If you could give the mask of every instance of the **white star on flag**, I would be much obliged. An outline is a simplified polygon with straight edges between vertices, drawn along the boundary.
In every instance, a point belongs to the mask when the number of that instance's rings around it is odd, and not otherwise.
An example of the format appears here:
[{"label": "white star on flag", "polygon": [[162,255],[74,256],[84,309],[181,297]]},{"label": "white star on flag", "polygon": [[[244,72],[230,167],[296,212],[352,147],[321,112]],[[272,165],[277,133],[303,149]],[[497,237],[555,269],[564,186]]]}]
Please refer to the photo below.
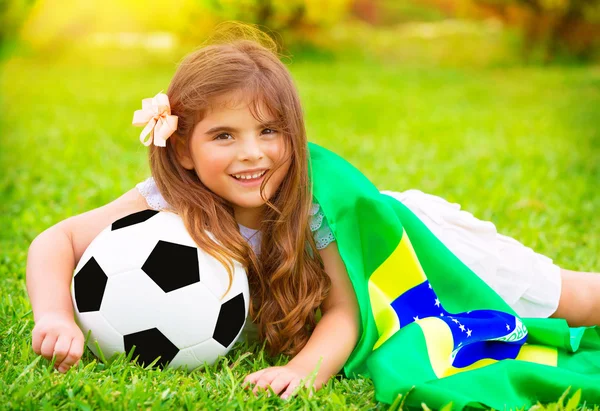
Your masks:
[{"label": "white star on flag", "polygon": [[467,337],[470,337],[472,332],[472,330],[468,329],[467,330]]},{"label": "white star on flag", "polygon": [[440,313],[440,316],[443,317],[444,315],[444,313]]},{"label": "white star on flag", "polygon": [[459,322],[457,319],[453,318],[452,320],[453,322],[458,324]]},{"label": "white star on flag", "polygon": [[418,321],[420,319],[418,318],[420,317],[417,316],[413,317],[414,322],[415,321]]},{"label": "white star on flag", "polygon": [[461,324],[460,323],[459,329],[460,327],[460,330],[464,332],[465,330],[465,326]]},{"label": "white star on flag", "polygon": [[435,301],[435,303],[434,303],[436,307],[439,307],[440,306],[440,302],[438,298],[436,298]]},{"label": "white star on flag", "polygon": [[432,289],[432,287],[430,283],[428,283],[428,288],[431,289]]},{"label": "white star on flag", "polygon": [[506,326],[507,330],[510,330],[510,327],[507,323]]}]

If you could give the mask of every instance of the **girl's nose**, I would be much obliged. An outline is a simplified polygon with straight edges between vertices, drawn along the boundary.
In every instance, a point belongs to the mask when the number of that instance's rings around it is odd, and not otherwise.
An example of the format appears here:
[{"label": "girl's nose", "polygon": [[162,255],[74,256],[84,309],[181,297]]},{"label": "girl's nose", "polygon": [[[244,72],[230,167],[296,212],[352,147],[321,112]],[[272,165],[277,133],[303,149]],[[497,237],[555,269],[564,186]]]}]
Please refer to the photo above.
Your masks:
[{"label": "girl's nose", "polygon": [[253,161],[261,159],[263,156],[262,150],[258,141],[254,138],[250,138],[245,140],[240,146],[240,151],[239,155],[241,160],[246,160]]}]

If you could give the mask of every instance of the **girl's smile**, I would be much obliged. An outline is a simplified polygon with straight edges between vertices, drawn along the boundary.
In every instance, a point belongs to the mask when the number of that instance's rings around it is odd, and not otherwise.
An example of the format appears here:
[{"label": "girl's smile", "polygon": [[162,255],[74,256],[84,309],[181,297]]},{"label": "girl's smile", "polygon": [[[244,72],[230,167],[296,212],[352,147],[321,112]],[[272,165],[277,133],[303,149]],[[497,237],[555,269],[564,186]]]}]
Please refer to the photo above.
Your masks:
[{"label": "girl's smile", "polygon": [[260,187],[260,185],[264,179],[265,175],[268,170],[266,169],[255,169],[253,170],[249,170],[244,172],[231,174],[232,176],[237,182],[246,187],[253,187],[257,186]]}]

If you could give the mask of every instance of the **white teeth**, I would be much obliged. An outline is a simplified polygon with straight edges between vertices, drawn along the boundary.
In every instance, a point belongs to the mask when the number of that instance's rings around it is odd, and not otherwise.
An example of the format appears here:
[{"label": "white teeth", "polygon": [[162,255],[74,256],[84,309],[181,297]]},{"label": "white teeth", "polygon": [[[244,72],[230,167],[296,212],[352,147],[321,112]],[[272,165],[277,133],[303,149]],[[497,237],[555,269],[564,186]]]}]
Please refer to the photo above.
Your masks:
[{"label": "white teeth", "polygon": [[251,175],[241,175],[237,174],[233,175],[236,179],[240,179],[245,180],[254,179],[259,177],[266,173],[266,170],[263,170],[263,171],[255,173]]}]

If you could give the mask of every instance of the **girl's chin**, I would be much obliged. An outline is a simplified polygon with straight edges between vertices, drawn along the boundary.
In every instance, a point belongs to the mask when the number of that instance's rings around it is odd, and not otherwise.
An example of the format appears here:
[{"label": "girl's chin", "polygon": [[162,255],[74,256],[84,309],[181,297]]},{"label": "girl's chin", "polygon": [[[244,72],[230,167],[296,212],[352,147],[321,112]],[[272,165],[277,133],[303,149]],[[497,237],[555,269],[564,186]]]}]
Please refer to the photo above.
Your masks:
[{"label": "girl's chin", "polygon": [[266,202],[261,198],[258,193],[255,198],[236,198],[229,201],[235,208],[246,209],[256,209],[265,206]]}]

